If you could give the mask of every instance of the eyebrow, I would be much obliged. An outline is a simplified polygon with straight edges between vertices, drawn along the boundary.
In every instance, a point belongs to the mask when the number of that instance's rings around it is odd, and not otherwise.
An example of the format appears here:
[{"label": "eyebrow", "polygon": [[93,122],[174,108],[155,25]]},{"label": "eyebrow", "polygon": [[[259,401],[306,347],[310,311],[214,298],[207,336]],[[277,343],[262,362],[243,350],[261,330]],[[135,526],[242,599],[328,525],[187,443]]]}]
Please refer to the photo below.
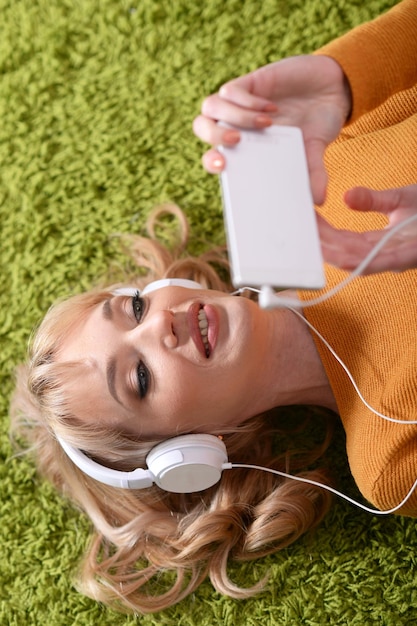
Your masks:
[{"label": "eyebrow", "polygon": [[[119,404],[123,405],[117,393],[116,388],[116,359],[112,357],[108,359],[106,367],[106,379],[108,388],[111,395]],[[103,303],[102,312],[103,318],[109,321],[113,321],[113,312],[111,303],[112,297],[106,299]]]},{"label": "eyebrow", "polygon": [[116,379],[116,359],[113,357],[108,360],[106,368],[106,378],[109,391],[111,395],[119,404],[123,406],[122,402],[118,396],[115,383]]},{"label": "eyebrow", "polygon": [[104,319],[109,320],[109,321],[113,320],[113,312],[111,302],[112,298],[108,298],[103,302],[102,312]]}]

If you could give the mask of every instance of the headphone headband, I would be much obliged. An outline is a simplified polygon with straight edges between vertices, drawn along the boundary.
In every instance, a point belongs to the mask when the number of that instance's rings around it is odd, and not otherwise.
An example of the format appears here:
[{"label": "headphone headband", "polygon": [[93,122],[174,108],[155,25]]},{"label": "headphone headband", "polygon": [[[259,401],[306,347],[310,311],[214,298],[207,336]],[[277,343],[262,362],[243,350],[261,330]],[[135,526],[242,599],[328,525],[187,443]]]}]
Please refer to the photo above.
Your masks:
[{"label": "headphone headband", "polygon": [[[154,281],[145,286],[141,291],[142,296],[148,294],[158,289],[173,286],[194,289],[203,289],[202,285],[195,281],[189,279],[175,278],[166,278]],[[121,287],[114,290],[114,295],[120,295],[133,296],[138,291],[137,287]]]},{"label": "headphone headband", "polygon": [[142,290],[142,294],[147,294],[152,292],[158,289],[170,286],[182,287],[192,289],[201,289],[203,288],[201,284],[195,281],[189,279],[177,278],[165,278],[163,279],[157,280],[150,283]]}]

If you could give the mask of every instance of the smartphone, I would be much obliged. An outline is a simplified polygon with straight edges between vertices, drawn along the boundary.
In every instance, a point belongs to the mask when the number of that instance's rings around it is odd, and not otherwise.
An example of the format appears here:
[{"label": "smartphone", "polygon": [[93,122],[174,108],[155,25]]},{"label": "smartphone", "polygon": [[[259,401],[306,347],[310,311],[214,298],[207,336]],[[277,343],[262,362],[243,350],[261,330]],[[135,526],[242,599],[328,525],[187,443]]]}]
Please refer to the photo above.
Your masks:
[{"label": "smartphone", "polygon": [[302,133],[298,127],[272,126],[263,130],[249,131],[240,129],[241,141],[233,147],[219,147],[226,160],[226,166],[220,177],[224,208],[224,216],[233,283],[237,287],[251,286],[257,288],[261,287],[319,289],[325,286],[323,262],[310,185]]}]

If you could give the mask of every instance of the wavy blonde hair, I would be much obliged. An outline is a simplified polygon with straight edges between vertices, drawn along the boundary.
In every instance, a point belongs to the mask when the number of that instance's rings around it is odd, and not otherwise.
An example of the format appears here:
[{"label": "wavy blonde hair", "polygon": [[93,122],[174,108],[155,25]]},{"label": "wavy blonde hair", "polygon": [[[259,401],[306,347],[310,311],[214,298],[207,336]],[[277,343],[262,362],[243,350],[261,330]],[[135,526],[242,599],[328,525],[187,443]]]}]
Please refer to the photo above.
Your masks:
[{"label": "wavy blonde hair", "polygon": [[[56,439],[57,434],[106,466],[122,470],[144,467],[147,453],[159,440],[145,441],[106,426],[84,420],[74,409],[72,396],[73,384],[82,373],[80,363],[59,363],[53,359],[72,327],[110,294],[114,286],[71,297],[53,306],[46,315],[33,337],[28,362],[18,369],[16,390],[12,402],[12,434],[26,440],[35,456],[39,472],[86,512],[94,526],[94,533],[80,573],[78,587],[84,594],[121,610],[147,613],[161,610],[179,601],[194,590],[208,576],[217,591],[235,598],[246,598],[263,588],[265,579],[249,589],[238,588],[227,575],[228,559],[244,561],[261,557],[287,546],[320,522],[330,506],[330,496],[325,490],[252,470],[236,469],[224,473],[218,484],[202,493],[181,495],[164,492],[157,487],[133,491],[113,488],[99,483],[83,474],[64,453]],[[229,267],[223,250],[213,250],[196,259],[185,254],[188,237],[188,223],[178,207],[164,206],[152,214],[147,226],[148,237],[132,236],[123,238],[130,254],[145,275],[135,281],[139,288],[151,280],[168,276],[192,278],[207,287],[225,291],[231,286],[218,275]],[[329,442],[331,430],[328,426],[323,442],[302,454],[273,453],[272,434],[278,431],[269,414],[252,418],[240,426],[218,434],[222,434],[231,462],[251,463],[293,472],[305,468],[321,456]],[[163,213],[176,217],[179,226],[177,241],[168,249],[156,236],[159,221]],[[315,469],[299,474],[321,482],[327,482],[326,472]],[[166,590],[159,592],[165,579]]]}]

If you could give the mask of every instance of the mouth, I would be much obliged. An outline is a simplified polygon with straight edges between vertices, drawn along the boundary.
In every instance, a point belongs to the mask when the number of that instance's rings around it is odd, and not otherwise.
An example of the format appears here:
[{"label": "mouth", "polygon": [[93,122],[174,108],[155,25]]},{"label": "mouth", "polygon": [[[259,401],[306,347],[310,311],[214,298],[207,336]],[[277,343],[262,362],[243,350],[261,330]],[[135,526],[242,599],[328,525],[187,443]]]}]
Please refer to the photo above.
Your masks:
[{"label": "mouth", "polygon": [[191,306],[188,312],[188,320],[190,335],[200,354],[207,359],[211,356],[216,345],[218,333],[218,315],[214,307],[210,305],[204,305],[195,302]]},{"label": "mouth", "polygon": [[204,346],[205,352],[207,359],[210,355],[210,347],[208,337],[208,328],[209,324],[208,323],[207,316],[203,308],[200,308],[198,312],[198,324],[202,341]]}]

